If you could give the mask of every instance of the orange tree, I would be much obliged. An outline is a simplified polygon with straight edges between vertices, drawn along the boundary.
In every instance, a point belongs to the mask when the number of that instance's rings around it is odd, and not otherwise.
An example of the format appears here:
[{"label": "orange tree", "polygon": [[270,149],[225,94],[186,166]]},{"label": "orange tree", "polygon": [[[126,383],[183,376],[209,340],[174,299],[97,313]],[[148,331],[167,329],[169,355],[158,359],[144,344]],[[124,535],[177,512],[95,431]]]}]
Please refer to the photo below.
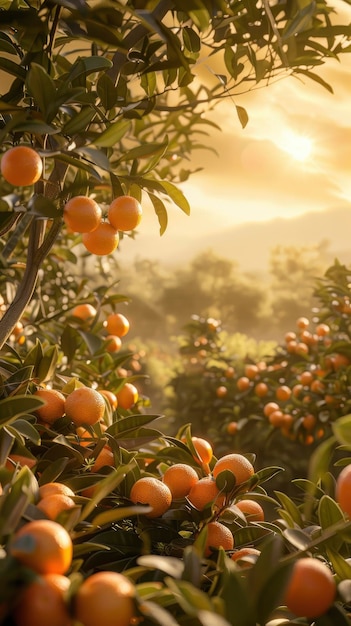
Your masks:
[{"label": "orange tree", "polygon": [[[175,430],[191,421],[194,432],[208,436],[219,454],[237,447],[242,450],[255,449],[259,464],[282,462],[288,472],[284,480],[290,481],[293,476],[305,475],[312,450],[331,433],[333,425],[339,418],[350,413],[349,389],[351,368],[350,331],[350,269],[336,261],[317,282],[314,291],[317,306],[295,322],[295,327],[285,333],[283,342],[263,358],[233,354],[228,350],[219,320],[195,318],[185,328],[186,334],[181,340],[180,353],[183,359],[183,370],[179,370],[170,382],[172,392],[167,409]],[[296,446],[300,447],[298,459],[293,456]]]}]

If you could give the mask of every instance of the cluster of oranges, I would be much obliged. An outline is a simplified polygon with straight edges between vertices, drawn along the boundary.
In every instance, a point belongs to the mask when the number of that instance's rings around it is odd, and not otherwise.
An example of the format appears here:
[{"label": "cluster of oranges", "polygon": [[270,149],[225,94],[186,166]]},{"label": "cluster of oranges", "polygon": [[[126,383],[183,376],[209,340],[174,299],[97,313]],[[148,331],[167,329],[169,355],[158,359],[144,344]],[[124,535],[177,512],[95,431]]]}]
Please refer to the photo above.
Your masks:
[{"label": "cluster of oranges", "polygon": [[[112,253],[117,247],[119,243],[119,232],[126,232],[134,230],[140,223],[142,216],[142,208],[138,200],[131,196],[125,195],[117,197],[112,201],[107,210],[107,220],[103,219],[102,209],[94,199],[83,195],[77,195],[68,200],[63,209],[63,219],[70,231],[82,234],[82,243],[90,253],[97,255],[107,255]],[[19,145],[9,149],[2,155],[0,167],[2,175],[7,182],[16,187],[26,187],[37,183],[43,175],[43,161],[38,152],[28,145]]]},{"label": "cluster of oranges", "polygon": [[73,587],[68,574],[72,564],[73,552],[73,544],[70,535],[62,525],[52,520],[42,519],[27,522],[13,535],[8,546],[8,554],[28,570],[27,577],[29,581],[19,591],[13,607],[5,607],[11,614],[16,626],[45,626],[49,623],[53,626],[73,626],[77,621],[84,626],[96,626],[102,622],[105,626],[114,626],[117,619],[120,626],[129,626],[136,612],[135,588],[132,582],[122,574],[107,571],[91,574]]},{"label": "cluster of oranges", "polygon": [[125,232],[134,230],[140,222],[142,217],[142,208],[140,204],[134,197],[125,195],[114,199],[108,207],[106,220],[102,220],[102,209],[93,198],[82,196],[74,196],[64,205],[63,218],[66,225],[71,231],[82,234],[82,243],[89,252],[96,255],[107,255],[112,253],[117,247],[119,243],[119,231]]},{"label": "cluster of oranges", "polygon": [[264,521],[264,511],[260,504],[254,500],[242,496],[250,487],[250,480],[254,474],[254,468],[251,462],[243,455],[238,453],[226,454],[217,460],[213,459],[213,452],[211,444],[205,439],[191,436],[192,457],[198,466],[198,471],[192,464],[182,463],[174,463],[168,466],[161,476],[142,476],[133,484],[129,496],[133,503],[146,505],[150,508],[144,513],[147,518],[156,518],[162,516],[172,507],[186,506],[195,511],[208,511],[206,522],[200,532],[206,532],[207,536],[205,548],[205,556],[209,556],[214,549],[222,548],[231,552],[234,548],[234,539],[232,531],[221,519],[223,512],[229,509],[237,516],[243,516],[249,521]]}]

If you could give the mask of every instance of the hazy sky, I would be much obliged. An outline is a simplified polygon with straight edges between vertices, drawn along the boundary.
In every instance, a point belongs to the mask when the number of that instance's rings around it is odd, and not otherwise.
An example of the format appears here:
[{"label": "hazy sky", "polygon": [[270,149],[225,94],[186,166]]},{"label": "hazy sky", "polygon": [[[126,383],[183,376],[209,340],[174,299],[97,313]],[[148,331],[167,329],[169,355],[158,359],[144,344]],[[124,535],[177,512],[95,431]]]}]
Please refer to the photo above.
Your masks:
[{"label": "hazy sky", "polygon": [[[203,171],[192,176],[182,188],[191,205],[191,216],[187,217],[177,208],[171,207],[169,211],[169,226],[163,237],[159,238],[157,218],[148,210],[140,226],[137,241],[142,247],[143,233],[147,238],[148,251],[156,248],[159,256],[171,246],[177,246],[180,237],[191,239],[213,232],[214,239],[215,233],[244,222],[270,220],[276,217],[291,218],[309,211],[319,211],[351,203],[351,54],[345,54],[340,63],[331,59],[324,68],[317,68],[317,72],[333,87],[334,95],[312,81],[289,78],[237,98],[236,104],[246,108],[250,120],[243,130],[232,102],[228,100],[215,108],[213,118],[221,127],[221,131],[212,131],[208,142],[218,151],[218,157],[208,151],[196,151],[190,167],[204,167]],[[132,251],[137,242],[125,242],[124,251]],[[351,7],[344,21],[351,22]],[[208,71],[205,63],[201,70],[202,77]]]}]

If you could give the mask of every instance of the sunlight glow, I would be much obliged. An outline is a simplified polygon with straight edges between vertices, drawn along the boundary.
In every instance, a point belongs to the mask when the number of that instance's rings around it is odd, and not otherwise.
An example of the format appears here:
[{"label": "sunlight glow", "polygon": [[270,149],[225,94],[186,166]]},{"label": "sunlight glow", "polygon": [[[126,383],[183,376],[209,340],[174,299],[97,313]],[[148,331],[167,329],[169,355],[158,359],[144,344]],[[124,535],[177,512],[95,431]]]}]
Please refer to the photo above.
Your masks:
[{"label": "sunlight glow", "polygon": [[302,162],[307,160],[310,156],[312,151],[313,145],[312,140],[308,137],[303,135],[299,135],[291,131],[289,131],[284,133],[279,142],[278,147],[286,152],[294,159]]}]

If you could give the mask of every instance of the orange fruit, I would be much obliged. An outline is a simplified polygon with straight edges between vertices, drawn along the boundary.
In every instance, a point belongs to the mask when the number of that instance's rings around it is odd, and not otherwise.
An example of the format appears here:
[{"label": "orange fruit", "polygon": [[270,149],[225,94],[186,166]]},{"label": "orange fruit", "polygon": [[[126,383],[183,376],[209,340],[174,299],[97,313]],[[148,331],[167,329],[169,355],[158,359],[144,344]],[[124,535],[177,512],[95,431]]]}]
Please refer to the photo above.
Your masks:
[{"label": "orange fruit", "polygon": [[41,421],[51,425],[58,419],[65,414],[65,396],[59,391],[55,389],[38,389],[33,395],[40,398],[45,401],[45,404],[41,407],[35,410],[35,414]]},{"label": "orange fruit", "polygon": [[135,614],[134,598],[135,594],[134,586],[126,576],[117,572],[109,571],[101,571],[93,574],[83,581],[76,593],[73,606],[74,615],[78,622],[84,626],[97,626],[101,625],[106,626],[129,626]]},{"label": "orange fruit", "polygon": [[253,563],[251,559],[247,559],[244,557],[253,557],[255,561],[260,556],[261,552],[257,549],[250,547],[244,547],[234,551],[230,558],[235,562],[238,562],[238,565],[242,568],[247,568],[251,567]]},{"label": "orange fruit", "polygon": [[[201,462],[207,464],[211,461],[213,454],[213,450],[211,444],[206,440],[202,438],[194,436],[191,438],[196,451],[201,460]],[[197,462],[200,460],[196,457],[194,457]]]},{"label": "orange fruit", "polygon": [[124,336],[128,333],[130,326],[129,321],[123,314],[117,313],[112,313],[107,316],[106,323],[106,327],[109,334],[116,335],[120,337]]},{"label": "orange fruit", "polygon": [[291,395],[292,392],[290,388],[286,385],[281,385],[276,389],[275,394],[277,399],[281,401],[285,401],[289,399]]},{"label": "orange fruit", "polygon": [[285,592],[284,602],[288,609],[298,617],[316,618],[322,615],[330,608],[334,601],[336,594],[336,584],[330,569],[321,561],[316,558],[310,557],[304,557],[299,559],[294,563],[291,576]]},{"label": "orange fruit", "polygon": [[310,431],[314,430],[315,427],[317,423],[317,418],[312,414],[308,414],[304,416],[302,420],[302,424],[305,429],[305,430]]},{"label": "orange fruit", "polygon": [[102,467],[109,466],[114,466],[115,462],[114,459],[114,455],[109,446],[104,446],[97,456],[93,465],[91,469],[92,472],[98,472]]},{"label": "orange fruit", "polygon": [[254,473],[254,468],[250,461],[244,456],[236,453],[225,455],[219,459],[216,463],[213,468],[213,477],[216,478],[220,472],[226,470],[230,470],[234,474],[236,481],[236,485],[239,485],[244,482],[248,480]]},{"label": "orange fruit", "polygon": [[223,385],[216,388],[216,395],[218,398],[222,398],[226,396],[228,392],[228,389]]},{"label": "orange fruit", "polygon": [[35,520],[28,522],[17,531],[9,543],[9,553],[22,564],[40,574],[65,574],[71,565],[73,549],[71,537],[63,526],[51,520]]},{"label": "orange fruit", "polygon": [[113,410],[116,410],[118,405],[118,401],[117,397],[112,391],[104,389],[100,389],[98,390],[101,395],[105,397],[108,402]]},{"label": "orange fruit", "polygon": [[259,374],[259,369],[257,365],[255,364],[246,364],[244,368],[244,372],[246,377],[252,380],[253,379]]},{"label": "orange fruit", "polygon": [[50,482],[39,486],[39,495],[40,499],[46,498],[47,496],[57,494],[62,494],[66,496],[73,497],[75,496],[75,494],[72,489],[71,489],[66,485],[60,482]]},{"label": "orange fruit", "polygon": [[118,246],[119,242],[119,238],[118,231],[113,228],[109,222],[101,222],[97,228],[90,232],[82,234],[82,243],[89,252],[95,255],[108,255],[114,252]]},{"label": "orange fruit", "polygon": [[66,225],[71,231],[81,233],[86,233],[94,231],[99,225],[101,223],[102,213],[100,206],[91,198],[82,195],[73,197],[64,205],[63,218]]},{"label": "orange fruit", "polygon": [[145,514],[146,517],[151,518],[161,517],[170,507],[172,500],[172,494],[168,486],[160,480],[154,477],[142,477],[135,482],[132,487],[130,493],[130,500],[135,504],[147,504],[152,507],[151,511]]},{"label": "orange fruit", "polygon": [[97,314],[97,309],[92,305],[88,303],[84,303],[74,307],[72,311],[72,315],[79,318],[84,321],[93,319]]},{"label": "orange fruit", "polygon": [[284,425],[285,423],[284,413],[280,410],[276,410],[272,412],[268,415],[268,420],[271,425],[275,427],[280,427]]},{"label": "orange fruit", "polygon": [[168,486],[172,494],[172,498],[175,499],[183,498],[188,495],[191,488],[199,479],[196,470],[192,467],[184,463],[176,463],[168,468],[165,472],[162,479],[164,483]]},{"label": "orange fruit", "polygon": [[131,383],[125,383],[124,385],[117,394],[118,406],[122,408],[127,410],[133,407],[138,401],[139,396],[137,388]]},{"label": "orange fruit", "polygon": [[329,334],[330,332],[330,326],[324,323],[321,323],[317,325],[315,330],[318,337],[323,337]]},{"label": "orange fruit", "polygon": [[42,160],[38,153],[29,146],[21,145],[8,149],[3,155],[1,161],[1,173],[7,182],[15,186],[26,186],[31,185],[38,181],[42,175],[43,167]]},{"label": "orange fruit", "polygon": [[248,377],[244,376],[241,377],[239,377],[236,383],[236,385],[239,391],[244,391],[250,388],[250,380]]},{"label": "orange fruit", "polygon": [[248,519],[248,521],[264,521],[265,517],[263,509],[259,503],[251,499],[243,499],[235,503],[235,506],[242,512],[243,512]]},{"label": "orange fruit", "polygon": [[105,337],[106,345],[106,350],[111,353],[112,353],[116,352],[120,350],[122,346],[122,342],[119,336],[115,335],[109,335]]},{"label": "orange fruit", "polygon": [[207,476],[198,480],[191,488],[188,494],[187,498],[192,505],[199,510],[203,510],[207,506],[214,502],[220,507],[223,502],[224,497],[220,492],[217,486],[215,480],[211,476]]},{"label": "orange fruit", "polygon": [[220,547],[226,550],[232,550],[234,546],[234,538],[232,533],[229,528],[220,522],[215,521],[207,524],[207,534],[206,545],[204,555],[208,556],[212,553],[213,549],[219,549]]},{"label": "orange fruit", "polygon": [[238,429],[238,424],[236,421],[232,421],[228,423],[226,429],[228,434],[230,435],[234,435],[237,433]]},{"label": "orange fruit", "polygon": [[279,406],[276,402],[268,402],[268,403],[264,405],[263,410],[264,415],[267,417],[274,411],[279,410],[280,407]]},{"label": "orange fruit", "polygon": [[296,325],[298,329],[304,330],[308,327],[310,322],[309,322],[308,318],[304,317],[299,317],[296,321]]},{"label": "orange fruit", "polygon": [[16,603],[13,615],[16,626],[47,626],[49,622],[51,626],[71,626],[73,622],[68,609],[65,599],[65,595],[70,585],[70,581],[66,576],[55,574],[46,574],[48,575],[38,576],[23,589],[19,593],[18,600]]},{"label": "orange fruit", "polygon": [[88,387],[80,387],[71,392],[66,399],[66,416],[73,421],[75,425],[87,424],[92,425],[100,421],[103,417],[105,410],[105,401],[102,395],[97,391]]},{"label": "orange fruit", "polygon": [[124,231],[130,231],[135,229],[141,221],[142,215],[142,208],[139,202],[134,198],[130,196],[119,196],[113,200],[108,209],[108,218],[113,227],[117,230]]},{"label": "orange fruit", "polygon": [[342,510],[351,518],[351,464],[347,464],[341,471],[336,480],[336,487],[335,498]]},{"label": "orange fruit", "polygon": [[37,508],[45,514],[48,519],[55,520],[62,511],[68,510],[76,506],[74,500],[69,496],[62,493],[53,493],[42,498],[37,504]]},{"label": "orange fruit", "polygon": [[254,388],[254,391],[257,396],[261,398],[265,397],[268,393],[269,389],[267,384],[263,382],[260,382],[256,384]]}]

